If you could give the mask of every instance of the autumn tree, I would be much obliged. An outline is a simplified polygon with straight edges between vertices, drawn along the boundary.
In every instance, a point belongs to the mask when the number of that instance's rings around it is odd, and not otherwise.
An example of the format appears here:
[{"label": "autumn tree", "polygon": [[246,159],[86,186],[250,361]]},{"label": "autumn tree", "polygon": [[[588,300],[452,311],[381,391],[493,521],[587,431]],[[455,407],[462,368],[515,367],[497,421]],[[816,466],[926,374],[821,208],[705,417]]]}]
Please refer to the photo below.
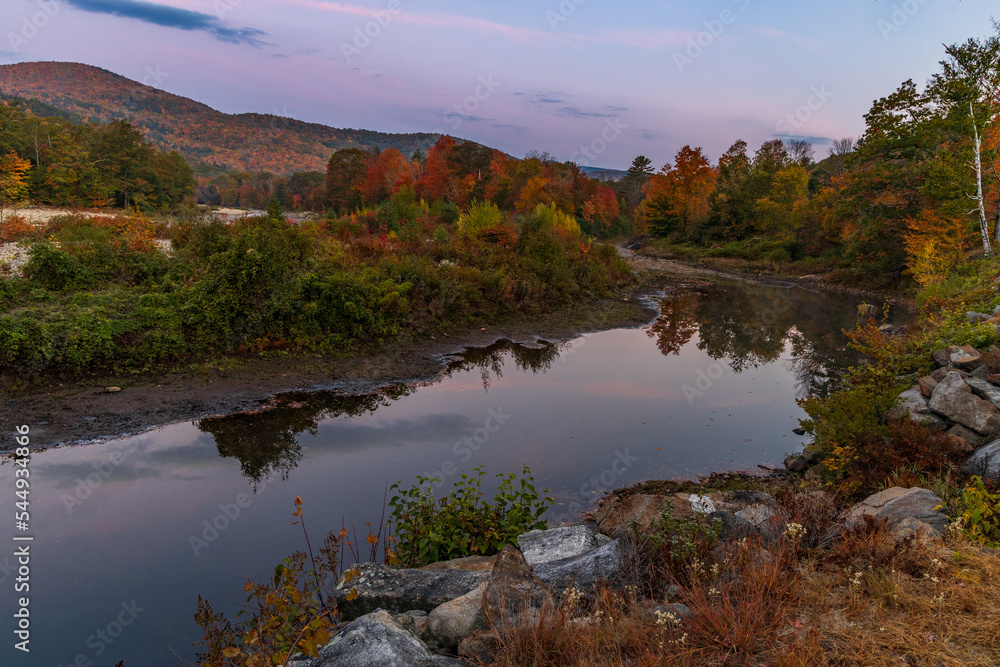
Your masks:
[{"label": "autumn tree", "polygon": [[0,225],[3,224],[5,213],[7,208],[22,201],[28,194],[28,186],[26,180],[26,175],[31,168],[30,161],[19,157],[15,152],[9,151],[6,155],[0,158]]},{"label": "autumn tree", "polygon": [[716,186],[717,173],[699,147],[684,146],[676,155],[673,165],[667,164],[655,175],[651,177],[645,188],[646,195],[639,212],[650,230],[663,237],[677,232],[687,238],[695,238],[709,214],[709,199]]},{"label": "autumn tree", "polygon": [[328,206],[339,211],[348,211],[358,208],[362,202],[362,192],[363,182],[368,172],[369,153],[357,148],[337,150],[331,157],[328,163],[326,175],[326,197]]}]

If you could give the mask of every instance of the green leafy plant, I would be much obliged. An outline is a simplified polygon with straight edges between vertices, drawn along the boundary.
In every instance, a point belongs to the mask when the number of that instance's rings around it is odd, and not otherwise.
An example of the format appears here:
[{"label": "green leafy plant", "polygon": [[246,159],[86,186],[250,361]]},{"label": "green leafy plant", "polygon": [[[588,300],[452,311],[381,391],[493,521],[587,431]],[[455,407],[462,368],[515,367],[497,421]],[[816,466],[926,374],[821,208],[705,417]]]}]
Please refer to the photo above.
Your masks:
[{"label": "green leafy plant", "polygon": [[961,498],[962,511],[961,516],[962,525],[968,537],[973,541],[989,548],[1000,548],[1000,493],[991,492],[982,478],[976,475],[968,484]]},{"label": "green leafy plant", "polygon": [[391,513],[396,549],[391,555],[391,562],[401,567],[416,567],[439,561],[473,555],[489,555],[497,553],[505,544],[514,544],[516,537],[526,531],[546,528],[546,522],[540,517],[555,500],[538,494],[528,466],[524,466],[520,477],[514,473],[498,474],[500,482],[492,501],[486,500],[481,487],[486,474],[482,467],[474,468],[471,475],[463,472],[450,493],[438,499],[434,496],[433,477],[416,476],[417,484],[404,490],[399,481],[389,488],[393,495],[388,504]]}]

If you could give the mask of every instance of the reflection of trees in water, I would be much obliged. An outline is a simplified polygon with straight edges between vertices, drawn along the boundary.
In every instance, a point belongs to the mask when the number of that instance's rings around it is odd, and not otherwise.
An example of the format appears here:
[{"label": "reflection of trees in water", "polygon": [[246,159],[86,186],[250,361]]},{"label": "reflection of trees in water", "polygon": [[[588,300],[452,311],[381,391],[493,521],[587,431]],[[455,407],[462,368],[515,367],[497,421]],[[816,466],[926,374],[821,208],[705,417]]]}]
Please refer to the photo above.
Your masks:
[{"label": "reflection of trees in water", "polygon": [[854,309],[845,299],[799,290],[743,285],[721,285],[686,289],[668,296],[661,302],[661,315],[647,331],[664,355],[676,354],[698,333],[698,347],[714,359],[726,359],[733,370],[737,373],[779,360],[788,344],[791,352],[790,370],[795,376],[798,396],[827,392],[841,370],[856,359],[847,349],[840,329],[851,325]]},{"label": "reflection of trees in water", "polygon": [[661,315],[647,330],[647,335],[655,339],[658,347],[664,355],[679,354],[680,349],[691,340],[692,336],[698,331],[698,319],[697,308],[701,299],[701,295],[688,291],[665,297],[660,304]]},{"label": "reflection of trees in water", "polygon": [[321,420],[341,416],[355,417],[372,412],[412,392],[411,388],[401,385],[394,385],[379,392],[359,395],[343,395],[332,392],[292,393],[279,395],[266,409],[250,414],[242,414],[200,420],[198,428],[214,437],[220,457],[235,457],[240,463],[242,473],[256,484],[276,471],[285,480],[303,457],[298,436],[305,432],[315,435]]},{"label": "reflection of trees in water", "polygon": [[470,348],[463,352],[458,359],[449,364],[448,373],[480,368],[484,389],[488,389],[493,378],[501,378],[505,359],[511,358],[518,369],[535,373],[544,372],[550,369],[562,350],[568,347],[572,347],[572,343],[554,344],[543,341],[536,347],[526,346],[504,339],[487,347],[481,348]]},{"label": "reflection of trees in water", "polygon": [[[413,392],[415,388],[404,385],[393,385],[378,392],[356,395],[345,395],[334,392],[289,393],[278,396],[261,411],[200,420],[198,428],[214,437],[220,456],[236,458],[240,463],[242,473],[256,484],[273,473],[279,473],[285,480],[303,457],[299,436],[303,433],[316,434],[322,420],[341,416],[354,417],[375,412],[379,408]],[[449,366],[448,373],[479,368],[483,374],[484,387],[488,387],[491,374],[501,377],[505,359],[509,356],[519,369],[536,373],[548,371],[564,346],[544,343],[539,347],[527,347],[504,340],[485,348],[468,350]]]}]

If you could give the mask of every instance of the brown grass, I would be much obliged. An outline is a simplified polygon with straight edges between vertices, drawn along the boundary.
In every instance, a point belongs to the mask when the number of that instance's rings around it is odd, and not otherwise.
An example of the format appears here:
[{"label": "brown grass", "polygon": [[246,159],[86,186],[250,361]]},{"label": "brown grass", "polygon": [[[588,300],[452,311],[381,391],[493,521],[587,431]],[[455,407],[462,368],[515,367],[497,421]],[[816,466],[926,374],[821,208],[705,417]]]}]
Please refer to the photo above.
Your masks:
[{"label": "brown grass", "polygon": [[829,551],[808,548],[802,540],[781,539],[767,547],[750,540],[727,545],[717,572],[701,570],[682,591],[682,601],[695,615],[679,626],[652,611],[660,601],[643,600],[631,593],[601,590],[591,602],[553,603],[535,624],[498,630],[500,649],[494,660],[476,664],[509,667],[701,665],[775,665],[784,667],[876,665],[993,666],[1000,664],[1000,553],[972,546],[959,537],[933,543],[915,539],[894,542],[884,524],[872,521],[844,533]]}]

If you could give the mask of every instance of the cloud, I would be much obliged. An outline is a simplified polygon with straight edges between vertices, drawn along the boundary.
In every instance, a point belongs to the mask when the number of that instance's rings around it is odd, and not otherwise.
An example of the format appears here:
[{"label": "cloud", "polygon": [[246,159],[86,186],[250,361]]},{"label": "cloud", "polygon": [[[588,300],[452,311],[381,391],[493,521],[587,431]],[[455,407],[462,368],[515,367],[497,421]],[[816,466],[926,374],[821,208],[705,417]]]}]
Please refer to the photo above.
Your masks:
[{"label": "cloud", "polygon": [[755,26],[749,29],[753,32],[776,41],[794,44],[797,47],[810,50],[820,50],[824,48],[824,44],[819,41],[811,39],[798,35],[784,32],[775,28]]},{"label": "cloud", "polygon": [[521,44],[530,45],[547,42],[556,42],[574,45],[593,43],[617,44],[647,50],[662,50],[687,44],[689,37],[695,36],[694,32],[669,29],[658,29],[615,31],[602,31],[597,34],[563,33],[506,24],[465,15],[437,12],[422,14],[409,10],[392,13],[355,4],[325,0],[283,0],[287,3],[323,11],[360,17],[374,20],[380,17],[384,20],[387,12],[393,22],[447,29],[455,32],[468,31],[496,34]]},{"label": "cloud", "polygon": [[613,118],[618,114],[593,111],[585,111],[575,107],[563,107],[556,112],[560,115],[568,116],[578,118]]},{"label": "cloud", "polygon": [[229,27],[217,17],[202,13],[139,0],[65,0],[68,5],[87,12],[110,15],[137,20],[159,26],[191,31],[204,31],[225,42],[258,46],[266,44],[259,38],[268,34],[263,31],[251,28],[237,28]]}]

